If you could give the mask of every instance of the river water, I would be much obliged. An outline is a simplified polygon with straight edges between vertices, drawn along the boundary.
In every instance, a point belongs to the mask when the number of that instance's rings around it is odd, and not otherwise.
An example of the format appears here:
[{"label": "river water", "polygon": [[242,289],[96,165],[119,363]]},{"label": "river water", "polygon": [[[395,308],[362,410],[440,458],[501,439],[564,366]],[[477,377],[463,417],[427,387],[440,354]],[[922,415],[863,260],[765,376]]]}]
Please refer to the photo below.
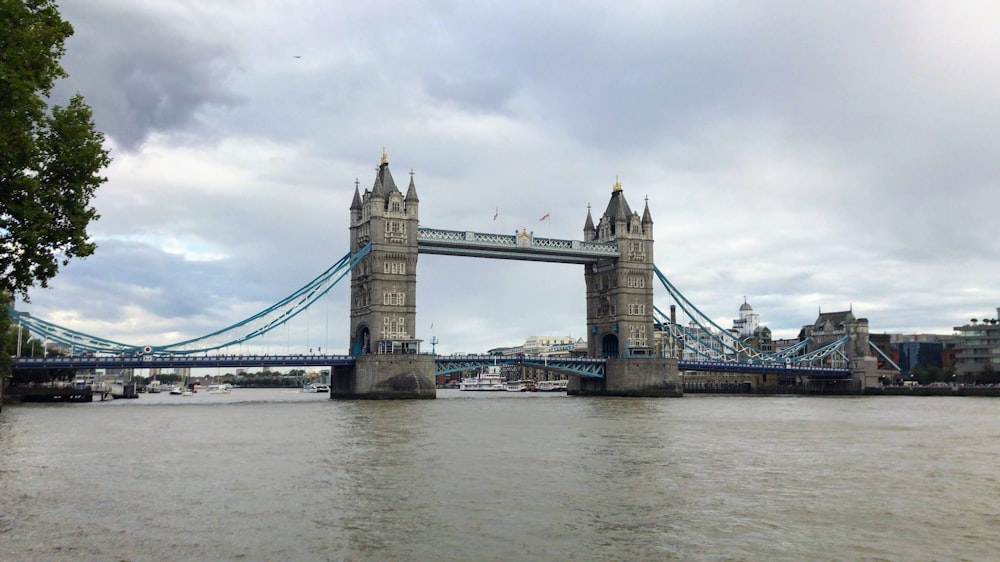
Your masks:
[{"label": "river water", "polygon": [[574,398],[563,394],[466,393],[443,389],[433,401],[331,401],[320,395],[283,390],[236,389],[230,395],[143,395],[139,399],[87,404],[9,405],[0,414],[0,560],[842,560],[996,560],[1000,555],[1000,399],[950,397],[753,397],[691,396],[679,399]]}]

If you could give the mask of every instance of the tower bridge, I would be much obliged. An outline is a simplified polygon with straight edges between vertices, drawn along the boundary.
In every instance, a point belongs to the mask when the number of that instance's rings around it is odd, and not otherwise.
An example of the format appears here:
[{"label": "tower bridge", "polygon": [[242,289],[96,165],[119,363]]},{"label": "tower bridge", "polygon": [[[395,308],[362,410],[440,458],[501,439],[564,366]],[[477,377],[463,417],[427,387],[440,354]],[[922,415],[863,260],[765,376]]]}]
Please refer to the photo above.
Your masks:
[{"label": "tower bridge", "polygon": [[384,152],[372,187],[362,192],[357,182],[350,210],[350,252],[368,251],[351,273],[350,342],[355,364],[331,372],[332,396],[353,397],[426,397],[433,396],[435,365],[432,357],[419,352],[421,341],[416,334],[416,270],[419,253],[577,264],[583,265],[586,285],[588,357],[604,359],[603,377],[573,376],[568,392],[579,394],[603,394],[649,396],[681,396],[677,359],[658,356],[653,351],[653,223],[647,200],[642,216],[629,206],[620,183],[616,181],[606,211],[595,221],[588,208],[582,240],[536,238],[525,229],[513,235],[452,231],[419,227],[419,200],[412,172],[405,193],[396,185]]},{"label": "tower bridge", "polygon": [[[783,372],[823,380],[848,380],[867,388],[878,378],[876,363],[869,348],[867,320],[825,316],[806,329],[799,345],[775,354],[755,348],[704,315],[653,265],[653,222],[647,198],[641,214],[629,206],[620,182],[614,183],[607,206],[595,219],[588,204],[581,240],[536,237],[525,229],[511,235],[419,227],[419,200],[412,172],[405,193],[395,184],[384,152],[371,189],[361,190],[357,181],[349,211],[350,250],[342,259],[305,286],[256,315],[202,337],[162,346],[136,346],[79,333],[10,309],[12,319],[33,332],[87,354],[64,360],[60,367],[91,367],[114,363],[114,367],[307,365],[331,367],[331,396],[335,398],[434,398],[436,373],[453,372],[497,358],[446,358],[423,352],[416,328],[416,271],[419,253],[582,265],[585,284],[587,352],[584,358],[508,358],[515,362],[544,365],[570,375],[569,391],[576,395],[681,396],[681,370],[739,373]],[[350,273],[349,349],[346,355],[213,355],[267,334],[304,311]],[[668,317],[654,307],[653,286],[663,286],[690,321]],[[37,359],[17,358],[17,368],[40,368]]]}]

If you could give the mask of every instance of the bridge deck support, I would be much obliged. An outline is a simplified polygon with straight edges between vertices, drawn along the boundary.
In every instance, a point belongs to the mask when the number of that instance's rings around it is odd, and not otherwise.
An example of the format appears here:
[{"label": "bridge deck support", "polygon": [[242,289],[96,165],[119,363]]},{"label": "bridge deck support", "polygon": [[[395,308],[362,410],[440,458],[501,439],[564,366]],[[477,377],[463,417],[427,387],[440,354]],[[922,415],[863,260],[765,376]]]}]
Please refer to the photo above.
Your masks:
[{"label": "bridge deck support", "polygon": [[356,356],[355,365],[334,367],[331,372],[331,399],[436,399],[435,373],[436,365],[436,356],[423,354],[376,354]]},{"label": "bridge deck support", "polygon": [[850,361],[850,368],[852,372],[852,378],[857,381],[861,389],[882,387],[879,380],[880,374],[876,358],[871,356],[865,357],[856,357]]},{"label": "bridge deck support", "polygon": [[620,359],[608,358],[603,379],[586,379],[582,377],[571,377],[567,394],[576,395],[592,395],[638,397],[679,397],[684,395],[680,379],[677,358],[641,358],[637,357]]}]

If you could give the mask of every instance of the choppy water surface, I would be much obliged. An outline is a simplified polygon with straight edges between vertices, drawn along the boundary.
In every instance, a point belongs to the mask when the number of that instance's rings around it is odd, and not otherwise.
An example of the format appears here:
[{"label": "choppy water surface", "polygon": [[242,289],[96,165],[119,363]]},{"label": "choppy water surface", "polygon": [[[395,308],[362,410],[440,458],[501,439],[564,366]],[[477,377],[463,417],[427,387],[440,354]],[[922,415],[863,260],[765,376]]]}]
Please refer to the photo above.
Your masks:
[{"label": "choppy water surface", "polygon": [[342,402],[290,391],[237,389],[230,395],[147,395],[134,400],[74,405],[8,405],[0,415],[0,560],[995,560],[1000,549],[1000,400],[968,398],[687,397],[680,399],[621,399],[440,391],[436,401]]}]

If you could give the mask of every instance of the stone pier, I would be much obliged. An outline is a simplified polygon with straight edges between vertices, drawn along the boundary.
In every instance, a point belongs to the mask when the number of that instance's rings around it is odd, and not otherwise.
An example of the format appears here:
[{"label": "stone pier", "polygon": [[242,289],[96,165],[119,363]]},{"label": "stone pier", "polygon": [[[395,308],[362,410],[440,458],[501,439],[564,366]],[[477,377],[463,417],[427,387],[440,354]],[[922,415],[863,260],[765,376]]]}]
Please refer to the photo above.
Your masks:
[{"label": "stone pier", "polygon": [[608,358],[604,379],[593,379],[578,377],[571,377],[567,393],[573,395],[642,397],[679,397],[684,395],[680,379],[677,359],[673,358],[638,357],[622,359]]},{"label": "stone pier", "polygon": [[371,354],[358,356],[355,365],[334,367],[331,371],[331,399],[436,399],[435,372],[435,364],[436,356],[427,354]]}]

